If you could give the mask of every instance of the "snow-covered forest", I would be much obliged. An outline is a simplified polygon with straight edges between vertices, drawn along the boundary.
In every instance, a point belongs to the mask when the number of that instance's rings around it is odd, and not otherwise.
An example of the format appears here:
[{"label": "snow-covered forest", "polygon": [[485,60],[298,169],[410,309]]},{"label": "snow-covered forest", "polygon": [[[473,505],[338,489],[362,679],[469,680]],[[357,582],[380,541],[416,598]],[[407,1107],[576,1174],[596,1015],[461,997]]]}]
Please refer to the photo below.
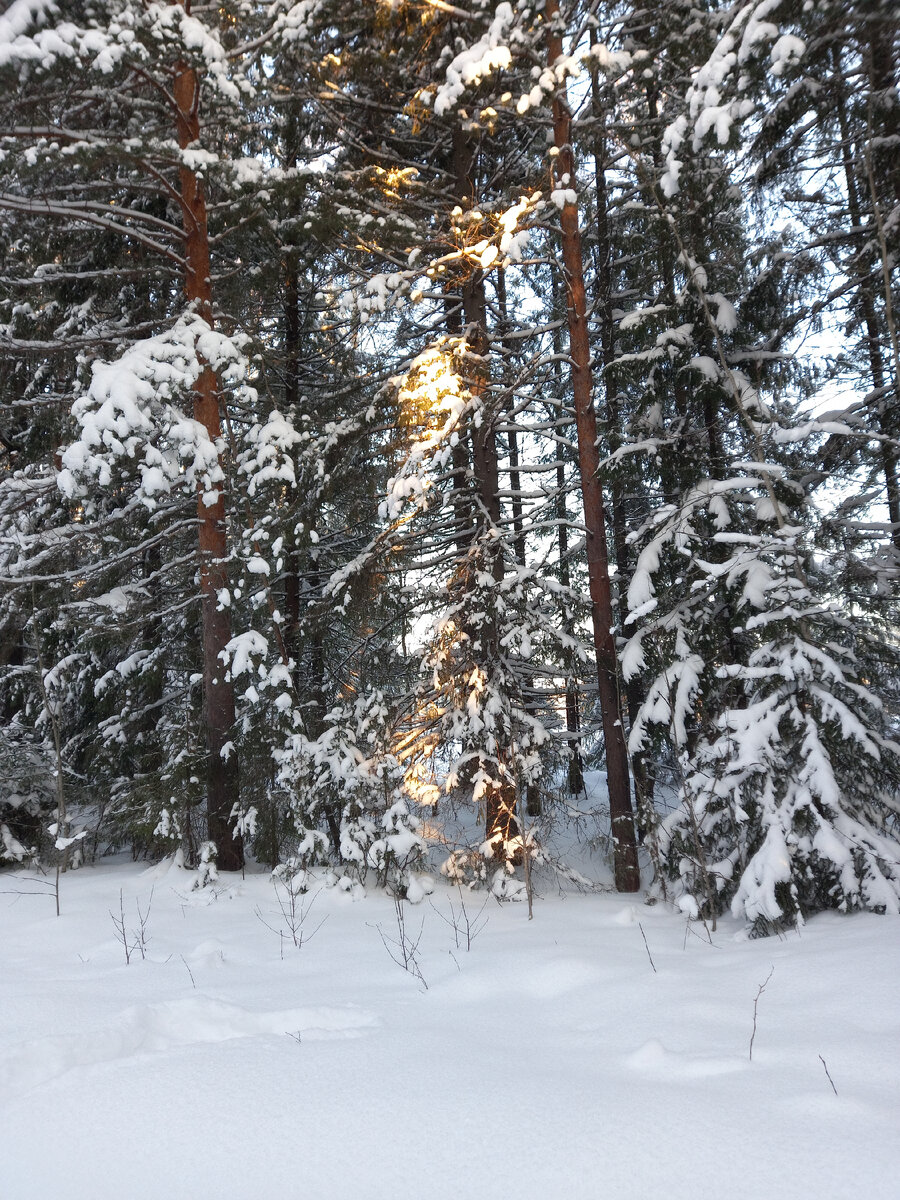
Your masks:
[{"label": "snow-covered forest", "polygon": [[[449,1196],[462,1163],[452,1141],[410,1148],[410,1116],[452,1126],[463,1155],[487,1135],[483,1191],[554,1198],[584,1175],[583,1197],[888,1195],[888,1050],[900,1034],[883,965],[897,951],[900,871],[900,21],[896,0],[179,0],[10,0],[0,17],[0,1011],[0,1097],[19,1155],[0,1145],[0,1195],[119,1196]],[[769,1174],[723,1144],[704,1164],[661,1125],[674,1107],[706,1137],[730,1104],[732,1149],[750,1126],[773,1153]],[[136,1151],[138,1091],[115,1110],[102,1073],[123,1096],[146,1054],[193,1074],[150,1082],[149,1145]],[[279,1089],[307,1070],[305,1100],[282,1111],[253,1078],[254,1062]],[[548,1089],[555,1070],[575,1089],[539,1117],[519,1089]],[[312,1095],[330,1132],[291,1167]],[[260,1144],[264,1127],[279,1145],[236,1170],[223,1142]],[[818,1150],[799,1166],[786,1135],[816,1121]],[[29,1098],[53,1082],[54,1110],[44,1129]],[[441,1027],[458,1055],[448,1068],[429,1058]],[[864,1169],[834,1157],[847,1136],[862,1149]],[[129,1175],[142,1153],[156,1173],[143,1192]],[[629,1164],[656,1144],[663,1158],[631,1179]],[[854,987],[874,1005],[865,1022],[848,1005]],[[163,1149],[167,1111],[186,1127]],[[557,1164],[576,1133],[570,1176]]]},{"label": "snow-covered forest", "polygon": [[[585,770],[604,771],[609,798],[598,858],[624,893],[642,888],[707,921],[730,909],[765,934],[826,908],[898,912],[897,580],[900,557],[898,266],[900,183],[897,10],[892,2],[589,3],[398,0],[154,4],[136,0],[13,0],[0,19],[0,438],[0,668],[2,860],[62,871],[115,849],[152,862],[174,853],[206,879],[252,862],[407,893],[426,867],[504,897],[531,890],[530,868],[544,863],[548,830],[586,807]],[[436,860],[443,825],[468,811],[462,835]]]}]

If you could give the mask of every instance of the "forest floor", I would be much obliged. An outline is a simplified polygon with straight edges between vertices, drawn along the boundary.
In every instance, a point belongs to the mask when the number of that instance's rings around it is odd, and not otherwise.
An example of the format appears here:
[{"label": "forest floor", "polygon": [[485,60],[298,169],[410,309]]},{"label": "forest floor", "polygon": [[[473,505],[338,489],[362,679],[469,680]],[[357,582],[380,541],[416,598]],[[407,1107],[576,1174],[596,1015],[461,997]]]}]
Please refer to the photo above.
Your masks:
[{"label": "forest floor", "polygon": [[[191,892],[192,874],[168,861],[153,868],[114,857],[61,878],[61,917],[37,876],[23,870],[0,874],[0,1197],[4,1200],[257,1200],[404,1200],[478,1196],[517,1200],[707,1200],[851,1200],[894,1196],[900,1167],[900,921],[886,916],[825,914],[790,935],[753,941],[729,918],[710,934],[663,905],[603,892],[564,891],[547,875],[540,876],[532,921],[524,903],[501,902],[436,881],[432,896],[402,907],[418,964],[412,974],[393,961],[401,935],[392,898],[372,890],[363,898],[321,886],[307,895],[302,947],[293,944],[288,897],[263,870]],[[130,963],[116,926],[124,920]]]}]

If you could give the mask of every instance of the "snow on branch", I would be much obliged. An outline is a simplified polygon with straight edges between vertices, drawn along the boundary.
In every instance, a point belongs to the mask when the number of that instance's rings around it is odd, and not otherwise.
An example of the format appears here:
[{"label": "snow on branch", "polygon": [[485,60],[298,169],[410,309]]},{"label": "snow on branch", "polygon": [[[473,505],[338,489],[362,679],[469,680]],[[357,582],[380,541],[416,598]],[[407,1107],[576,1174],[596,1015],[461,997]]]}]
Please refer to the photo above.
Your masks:
[{"label": "snow on branch", "polygon": [[252,84],[231,70],[228,53],[222,45],[216,28],[191,15],[179,4],[126,4],[108,21],[80,26],[69,20],[52,20],[60,8],[54,0],[15,0],[0,19],[0,67],[33,65],[43,70],[52,70],[60,61],[77,60],[88,70],[108,75],[125,62],[147,64],[151,59],[151,47],[154,43],[165,47],[171,57],[202,62],[204,76],[222,97],[234,103],[254,92]]},{"label": "snow on branch", "polygon": [[291,450],[305,441],[303,437],[294,427],[288,418],[277,410],[273,410],[265,423],[255,423],[246,434],[247,449],[238,458],[238,473],[248,477],[248,494],[253,497],[259,488],[269,482],[278,482],[296,486],[296,473]]},{"label": "snow on branch", "polygon": [[447,465],[458,438],[466,411],[472,402],[454,361],[455,355],[465,351],[465,340],[446,338],[421,353],[412,363],[405,377],[398,381],[402,423],[422,429],[422,435],[412,446],[400,470],[388,483],[386,499],[382,504],[382,516],[394,521],[411,501],[417,509],[427,506],[427,494],[432,486],[432,475]]},{"label": "snow on branch", "polygon": [[663,134],[662,145],[665,167],[660,183],[664,195],[671,198],[680,188],[679,176],[683,163],[676,155],[690,133],[692,149],[698,151],[709,133],[714,132],[719,146],[728,144],[734,124],[748,117],[754,110],[754,102],[742,95],[748,83],[747,76],[736,73],[757,52],[759,44],[771,44],[769,71],[778,77],[805,53],[805,44],[797,36],[781,33],[779,26],[768,18],[781,6],[782,0],[762,0],[741,5],[704,65],[695,72],[686,95],[688,115],[681,115],[667,127]]},{"label": "snow on branch", "polygon": [[75,402],[71,412],[80,427],[80,437],[64,451],[57,485],[68,499],[88,497],[92,481],[107,488],[126,461],[134,462],[138,472],[138,500],[150,509],[174,489],[201,487],[208,504],[214,502],[224,476],[219,461],[220,447],[213,442],[202,424],[185,414],[184,407],[203,369],[211,367],[222,382],[239,390],[250,400],[256,395],[246,384],[246,365],[239,338],[227,338],[191,312],[163,334],[137,342],[113,362],[95,361],[86,393]]},{"label": "snow on branch", "polygon": [[[434,94],[433,108],[436,115],[441,116],[453,110],[467,87],[476,85],[496,71],[507,70],[512,66],[512,55],[507,41],[514,22],[513,6],[505,0],[497,6],[494,16],[486,33],[476,43],[457,54],[446,67],[445,80]],[[420,98],[425,101],[424,92]]]}]

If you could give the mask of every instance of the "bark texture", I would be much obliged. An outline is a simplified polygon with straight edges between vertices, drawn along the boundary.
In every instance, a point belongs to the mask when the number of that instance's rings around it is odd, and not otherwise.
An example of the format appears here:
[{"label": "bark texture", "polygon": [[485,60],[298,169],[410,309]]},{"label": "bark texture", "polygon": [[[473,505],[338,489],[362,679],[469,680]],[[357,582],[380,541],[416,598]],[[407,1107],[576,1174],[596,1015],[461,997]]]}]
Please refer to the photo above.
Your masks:
[{"label": "bark texture", "polygon": [[[563,262],[566,276],[567,311],[581,487],[584,514],[593,635],[597,662],[598,685],[606,754],[616,886],[620,892],[636,892],[640,883],[626,744],[619,692],[604,507],[599,477],[599,459],[581,241],[576,203],[565,203],[561,213]],[[576,178],[571,140],[571,115],[562,85],[557,91],[552,108],[555,147],[558,152],[554,161],[555,187],[574,189]],[[563,53],[558,0],[547,0],[545,11],[548,60],[551,69]]]},{"label": "bark texture", "polygon": [[[225,488],[220,483],[214,504],[208,504],[200,488],[197,501],[202,630],[203,687],[203,718],[207,755],[207,822],[209,839],[216,844],[219,869],[240,870],[243,864],[243,847],[232,831],[232,813],[240,798],[237,751],[225,749],[232,738],[235,719],[234,691],[225,664],[220,657],[231,637],[230,611],[218,603],[218,592],[228,587]],[[204,320],[212,326],[212,299],[206,203],[202,184],[194,172],[183,166],[180,171],[181,202],[185,235],[185,296]],[[190,65],[178,64],[173,88],[178,142],[182,150],[199,140],[199,79]],[[205,365],[195,385],[193,415],[215,443],[221,438],[220,392],[216,373]]]}]

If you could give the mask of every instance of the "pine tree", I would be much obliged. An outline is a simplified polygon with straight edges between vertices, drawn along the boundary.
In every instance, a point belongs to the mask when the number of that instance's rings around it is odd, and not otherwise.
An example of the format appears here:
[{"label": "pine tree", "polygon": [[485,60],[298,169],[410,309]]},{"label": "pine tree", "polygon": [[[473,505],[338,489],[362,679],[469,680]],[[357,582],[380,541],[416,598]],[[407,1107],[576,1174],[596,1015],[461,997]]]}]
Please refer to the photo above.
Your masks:
[{"label": "pine tree", "polygon": [[[750,321],[760,318],[762,289],[734,272],[738,293],[711,295],[710,241],[699,255],[702,209],[696,210],[688,237],[676,216],[683,200],[716,162],[703,163],[705,133],[714,128],[723,144],[731,135],[733,120],[753,110],[740,99],[722,104],[730,51],[744,63],[761,36],[748,9],[727,28],[689,89],[685,113],[671,116],[663,140],[669,159],[660,180],[688,283],[709,347],[689,363],[706,381],[698,390],[708,442],[708,476],[696,478],[649,521],[629,593],[632,618],[640,627],[625,655],[627,672],[641,671],[652,653],[656,668],[631,738],[640,746],[654,725],[665,726],[679,763],[679,804],[662,828],[658,851],[664,870],[681,881],[686,910],[714,917],[726,902],[762,931],[825,906],[892,908],[896,902],[896,873],[887,855],[896,791],[896,750],[878,700],[860,683],[865,674],[844,616],[828,600],[831,576],[809,556],[814,513],[807,505],[802,455],[784,456],[794,417],[786,404],[766,406],[743,368],[748,363],[758,384],[778,381],[764,350],[733,344],[741,332],[742,290]],[[783,35],[771,54],[778,73],[803,47],[792,35]],[[862,749],[871,770],[852,775],[849,746]],[[794,316],[776,312],[771,346]],[[767,26],[761,37],[771,41],[778,35]]]},{"label": "pine tree", "polygon": [[[9,86],[4,128],[6,186],[0,204],[27,228],[33,257],[43,230],[59,230],[61,255],[37,265],[38,273],[60,280],[69,310],[57,313],[52,350],[81,357],[63,374],[61,396],[73,396],[76,429],[40,448],[46,472],[57,476],[62,493],[55,507],[70,516],[64,542],[89,548],[92,560],[78,585],[101,606],[113,581],[125,600],[159,594],[163,544],[182,568],[188,497],[194,493],[202,635],[202,729],[208,836],[217,843],[220,866],[235,868],[242,858],[229,824],[238,800],[237,756],[233,753],[233,691],[222,660],[232,634],[228,607],[227,456],[221,415],[226,387],[249,394],[242,342],[215,330],[206,192],[222,188],[215,215],[223,230],[240,219],[246,179],[258,182],[260,164],[234,158],[243,109],[253,91],[246,74],[247,56],[236,50],[236,16],[223,7],[213,26],[177,5],[149,10],[139,5],[88,7],[71,4],[64,23],[42,24],[41,14],[16,6],[17,38],[4,47],[4,69]],[[132,650],[126,661],[137,663],[151,694],[136,703],[131,732],[139,738],[152,736],[140,723],[160,700],[159,649]],[[80,280],[100,287],[79,310],[66,284]],[[117,293],[126,303],[112,318],[92,315]],[[97,557],[94,546],[113,535],[121,552]],[[45,401],[44,371],[24,389]],[[15,568],[20,578],[36,568],[36,550]],[[138,620],[138,637],[153,635],[153,618]],[[129,740],[125,724],[115,736]]]}]

